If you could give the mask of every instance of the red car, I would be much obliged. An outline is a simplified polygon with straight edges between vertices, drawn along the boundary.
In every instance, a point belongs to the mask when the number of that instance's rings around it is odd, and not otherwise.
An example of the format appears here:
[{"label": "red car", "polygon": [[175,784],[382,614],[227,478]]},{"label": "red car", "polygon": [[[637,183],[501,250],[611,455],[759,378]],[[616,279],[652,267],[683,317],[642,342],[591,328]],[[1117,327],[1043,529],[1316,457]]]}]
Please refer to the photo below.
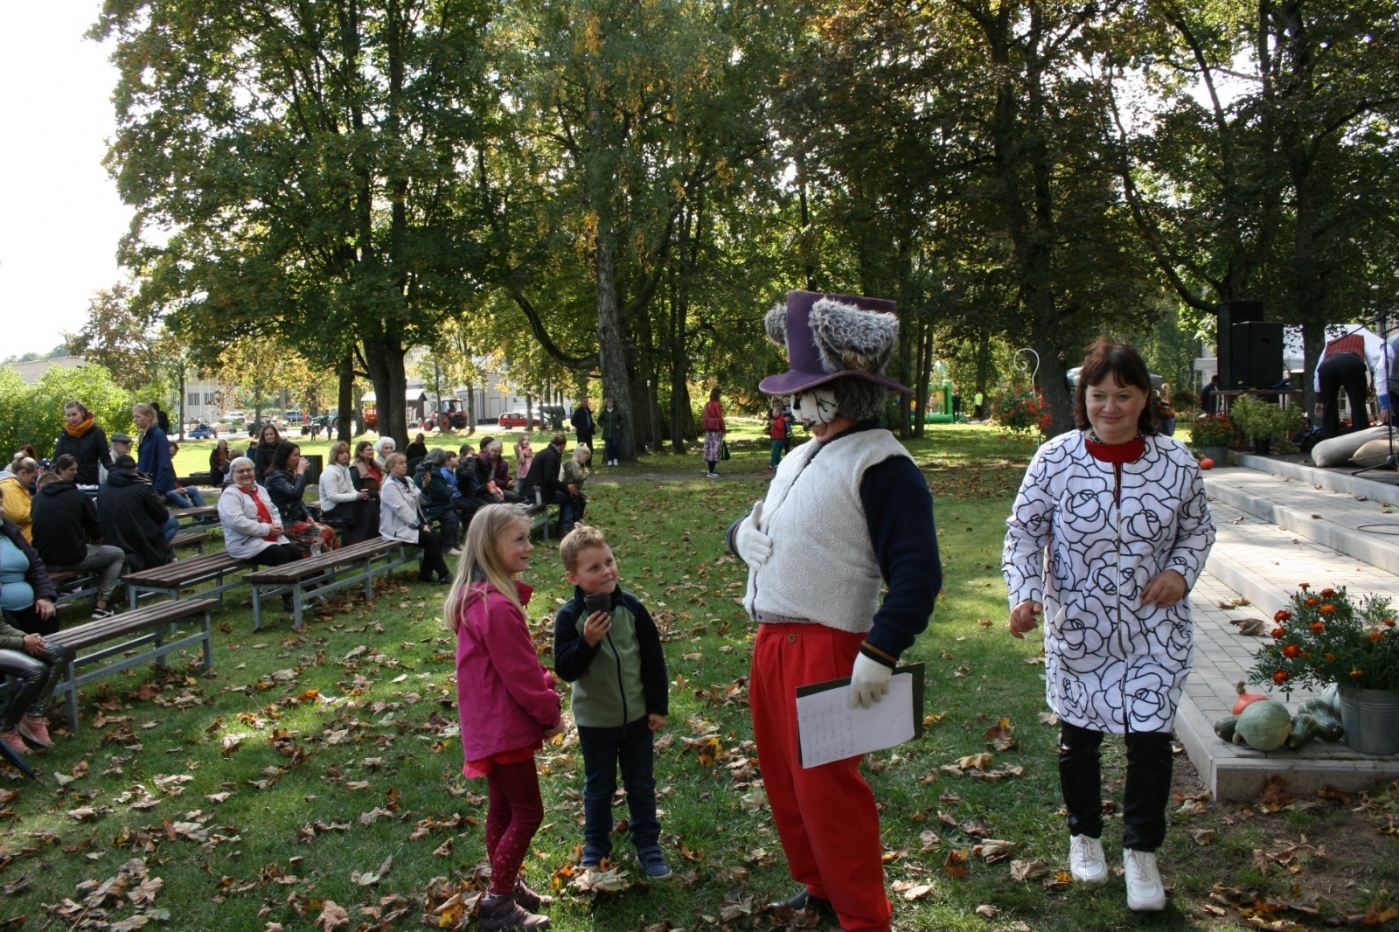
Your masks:
[{"label": "red car", "polygon": [[531,419],[525,411],[518,410],[502,414],[498,419],[499,426],[504,427],[524,428],[528,424],[532,424],[532,429],[542,429],[543,423],[541,415],[535,412]]}]

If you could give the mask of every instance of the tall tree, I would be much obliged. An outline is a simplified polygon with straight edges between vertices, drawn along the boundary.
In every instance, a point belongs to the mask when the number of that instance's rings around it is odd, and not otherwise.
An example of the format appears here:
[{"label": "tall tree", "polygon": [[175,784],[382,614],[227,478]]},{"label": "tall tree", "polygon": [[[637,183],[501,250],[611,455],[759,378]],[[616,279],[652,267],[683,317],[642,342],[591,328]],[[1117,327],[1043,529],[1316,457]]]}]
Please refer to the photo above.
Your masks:
[{"label": "tall tree", "polygon": [[404,355],[410,346],[429,341],[440,321],[463,305],[480,283],[472,208],[459,197],[458,174],[489,129],[496,102],[485,86],[482,35],[493,9],[493,0],[139,0],[108,0],[92,35],[116,42],[118,131],[108,159],[123,197],[138,213],[122,258],[142,274],[141,304],[170,310],[173,325],[200,340],[193,346],[211,355],[232,338],[277,334],[329,369],[353,354],[379,394],[381,432],[406,440]]}]

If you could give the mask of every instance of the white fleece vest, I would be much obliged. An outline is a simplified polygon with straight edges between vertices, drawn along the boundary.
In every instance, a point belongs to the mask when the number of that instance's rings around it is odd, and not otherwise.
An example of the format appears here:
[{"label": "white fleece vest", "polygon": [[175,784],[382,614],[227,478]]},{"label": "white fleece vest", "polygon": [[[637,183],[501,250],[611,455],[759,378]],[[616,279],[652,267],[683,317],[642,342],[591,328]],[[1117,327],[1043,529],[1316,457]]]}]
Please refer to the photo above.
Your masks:
[{"label": "white fleece vest", "polygon": [[861,633],[869,631],[880,601],[882,576],[870,538],[859,492],[866,469],[896,456],[910,456],[887,429],[870,429],[841,436],[823,445],[813,440],[794,449],[780,464],[765,499],[761,529],[773,539],[773,554],[757,571],[750,571],[744,603],[751,616],[757,612],[812,621],[843,631]]}]

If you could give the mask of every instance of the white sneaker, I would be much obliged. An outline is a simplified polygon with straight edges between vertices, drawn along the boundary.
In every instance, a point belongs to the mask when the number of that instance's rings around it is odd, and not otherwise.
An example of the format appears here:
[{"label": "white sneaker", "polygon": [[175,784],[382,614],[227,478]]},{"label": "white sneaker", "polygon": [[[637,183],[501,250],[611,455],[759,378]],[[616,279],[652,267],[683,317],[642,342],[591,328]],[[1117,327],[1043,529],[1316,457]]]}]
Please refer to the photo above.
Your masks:
[{"label": "white sneaker", "polygon": [[1157,865],[1154,853],[1125,849],[1123,850],[1128,907],[1135,911],[1159,911],[1165,908],[1167,898]]},{"label": "white sneaker", "polygon": [[1081,834],[1072,836],[1069,856],[1071,873],[1075,880],[1088,884],[1101,884],[1107,880],[1108,874],[1104,851],[1100,839]]}]

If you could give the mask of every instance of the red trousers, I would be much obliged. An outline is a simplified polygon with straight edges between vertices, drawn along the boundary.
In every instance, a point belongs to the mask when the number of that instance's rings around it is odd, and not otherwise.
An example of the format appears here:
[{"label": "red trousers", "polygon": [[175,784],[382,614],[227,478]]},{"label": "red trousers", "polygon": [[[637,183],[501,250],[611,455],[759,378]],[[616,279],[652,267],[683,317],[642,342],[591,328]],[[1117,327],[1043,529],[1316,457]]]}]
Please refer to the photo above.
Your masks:
[{"label": "red trousers", "polygon": [[764,785],[793,878],[804,885],[812,895],[830,901],[844,930],[890,930],[891,906],[885,893],[879,820],[872,791],[859,770],[859,756],[804,770],[800,764],[795,695],[799,686],[850,676],[863,636],[816,624],[760,624],[755,644],[750,685],[750,704]]}]

